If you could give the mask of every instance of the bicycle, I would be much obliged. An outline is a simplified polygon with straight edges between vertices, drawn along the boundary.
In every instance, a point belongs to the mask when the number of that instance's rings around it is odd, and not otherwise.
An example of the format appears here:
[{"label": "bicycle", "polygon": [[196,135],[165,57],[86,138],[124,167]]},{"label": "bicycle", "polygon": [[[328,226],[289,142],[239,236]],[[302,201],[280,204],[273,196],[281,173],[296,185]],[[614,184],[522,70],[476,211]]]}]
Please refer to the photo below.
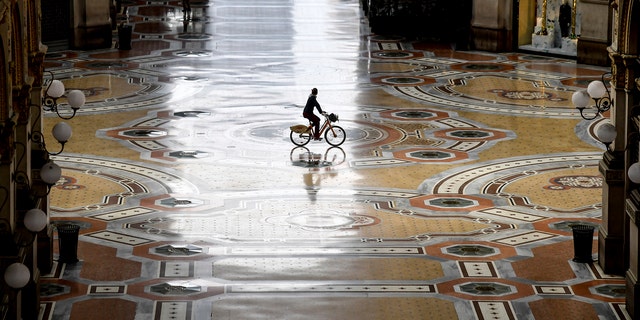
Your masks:
[{"label": "bicycle", "polygon": [[[321,127],[318,136],[322,136],[324,132],[324,138],[328,144],[335,147],[341,145],[346,139],[346,133],[344,129],[339,126],[332,125],[333,122],[339,121],[338,115],[331,113],[332,114],[323,113],[325,120]],[[314,135],[313,132],[313,123],[311,122],[307,125],[295,125],[290,127],[290,138],[293,143],[298,146],[303,146],[309,143]]]}]

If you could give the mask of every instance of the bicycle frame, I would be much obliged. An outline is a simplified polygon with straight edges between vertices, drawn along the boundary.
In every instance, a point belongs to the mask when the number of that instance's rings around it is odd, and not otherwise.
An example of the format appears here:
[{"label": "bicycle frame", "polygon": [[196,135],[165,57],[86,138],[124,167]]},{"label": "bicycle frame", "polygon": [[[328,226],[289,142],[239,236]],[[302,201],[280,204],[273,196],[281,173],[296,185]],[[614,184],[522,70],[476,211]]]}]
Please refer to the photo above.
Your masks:
[{"label": "bicycle frame", "polygon": [[331,124],[329,120],[325,118],[325,120],[321,127],[320,128],[320,132],[316,135],[318,136],[322,136],[322,135],[327,128],[327,127],[331,128]]},{"label": "bicycle frame", "polygon": [[[329,120],[327,115],[323,115],[325,118],[324,123],[320,126],[320,130],[317,136],[322,136],[322,135],[328,127],[332,132],[335,136],[335,132],[333,130],[333,126],[331,125],[331,121]],[[313,123],[310,123],[309,128],[310,132],[314,133],[313,132]]]},{"label": "bicycle frame", "polygon": [[337,115],[333,114],[329,115],[323,114],[325,119],[321,126],[319,126],[319,132],[314,135],[314,126],[312,122],[308,125],[296,125],[290,127],[290,138],[293,143],[299,146],[306,145],[314,136],[322,137],[323,135],[327,143],[335,147],[340,145],[346,140],[346,133],[342,127],[332,124],[331,117],[335,117],[335,121],[337,121]]}]

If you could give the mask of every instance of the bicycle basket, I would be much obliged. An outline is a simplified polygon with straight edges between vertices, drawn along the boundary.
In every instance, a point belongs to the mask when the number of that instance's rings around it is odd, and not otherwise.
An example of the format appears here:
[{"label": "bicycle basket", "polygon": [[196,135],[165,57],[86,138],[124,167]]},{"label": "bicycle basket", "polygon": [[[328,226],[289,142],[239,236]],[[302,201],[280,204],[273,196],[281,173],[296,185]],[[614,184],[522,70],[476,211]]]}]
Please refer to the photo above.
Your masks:
[{"label": "bicycle basket", "polygon": [[328,117],[331,122],[335,122],[339,121],[338,116],[337,114],[332,113],[328,115],[330,116]]}]

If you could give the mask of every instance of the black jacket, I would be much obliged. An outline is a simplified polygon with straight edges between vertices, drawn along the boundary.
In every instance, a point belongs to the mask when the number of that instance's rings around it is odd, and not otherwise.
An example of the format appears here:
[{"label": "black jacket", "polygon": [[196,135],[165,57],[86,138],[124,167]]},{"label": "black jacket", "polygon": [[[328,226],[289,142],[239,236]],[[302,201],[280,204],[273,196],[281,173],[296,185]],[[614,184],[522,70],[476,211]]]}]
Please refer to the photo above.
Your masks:
[{"label": "black jacket", "polygon": [[317,102],[316,97],[315,95],[310,95],[304,108],[303,113],[313,113],[314,106],[321,114],[323,112],[319,103]]}]

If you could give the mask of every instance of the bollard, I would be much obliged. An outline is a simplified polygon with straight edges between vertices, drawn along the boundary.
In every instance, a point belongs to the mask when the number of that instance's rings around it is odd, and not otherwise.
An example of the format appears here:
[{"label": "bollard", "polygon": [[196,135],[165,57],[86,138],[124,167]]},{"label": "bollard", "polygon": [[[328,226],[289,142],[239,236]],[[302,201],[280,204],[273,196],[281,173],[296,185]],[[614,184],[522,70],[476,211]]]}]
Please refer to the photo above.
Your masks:
[{"label": "bollard", "polygon": [[63,224],[57,226],[58,235],[59,253],[59,262],[68,263],[74,263],[78,262],[77,255],[77,251],[79,231],[80,227],[78,225],[70,224]]},{"label": "bollard", "polygon": [[593,261],[592,255],[593,233],[595,228],[593,226],[581,224],[571,226],[573,232],[574,250],[574,255],[573,262],[586,263]]}]

